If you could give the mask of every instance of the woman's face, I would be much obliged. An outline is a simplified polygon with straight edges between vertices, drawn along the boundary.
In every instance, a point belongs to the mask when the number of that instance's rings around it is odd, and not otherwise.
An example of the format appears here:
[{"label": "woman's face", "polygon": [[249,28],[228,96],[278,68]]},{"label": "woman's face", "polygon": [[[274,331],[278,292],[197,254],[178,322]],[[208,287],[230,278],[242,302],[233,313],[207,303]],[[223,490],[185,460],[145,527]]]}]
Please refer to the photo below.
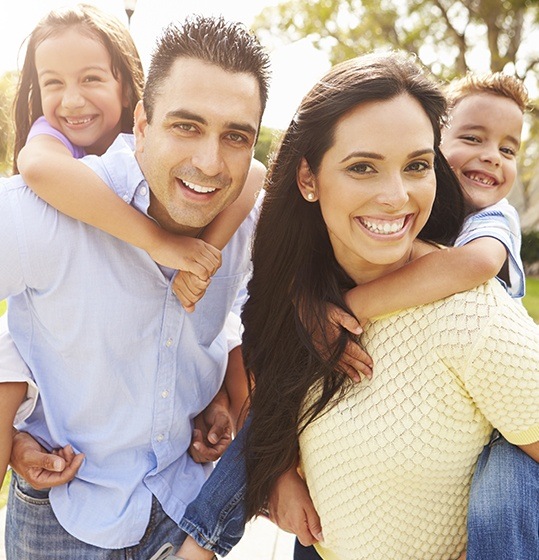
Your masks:
[{"label": "woman's face", "polygon": [[358,283],[369,281],[403,265],[411,257],[414,240],[428,219],[435,196],[436,181],[434,170],[434,134],[429,118],[419,103],[409,95],[404,94],[389,100],[361,104],[342,117],[336,125],[334,143],[323,157],[318,172],[313,177],[304,161],[298,173],[300,188],[308,200],[309,181],[303,181],[309,174],[311,188],[315,198],[319,201],[322,213],[337,260],[350,276]]}]

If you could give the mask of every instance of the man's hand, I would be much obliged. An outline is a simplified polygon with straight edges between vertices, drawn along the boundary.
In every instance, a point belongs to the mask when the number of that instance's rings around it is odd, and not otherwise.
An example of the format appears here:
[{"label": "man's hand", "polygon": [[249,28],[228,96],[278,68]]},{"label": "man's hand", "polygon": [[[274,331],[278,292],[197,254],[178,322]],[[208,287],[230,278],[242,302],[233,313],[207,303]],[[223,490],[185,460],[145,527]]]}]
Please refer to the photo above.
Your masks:
[{"label": "man's hand", "polygon": [[306,483],[299,475],[295,467],[283,473],[277,481],[270,496],[269,507],[270,519],[284,531],[296,534],[302,545],[308,546],[323,540],[322,530],[320,520],[312,502]]},{"label": "man's hand", "polygon": [[221,389],[204,411],[195,418],[195,426],[189,451],[192,458],[197,462],[202,463],[215,461],[220,458],[232,440],[232,434],[234,430],[234,425],[232,417],[229,410],[229,401],[228,396],[225,390]]},{"label": "man's hand", "polygon": [[34,488],[40,490],[67,483],[74,478],[84,459],[84,454],[75,454],[70,445],[52,453],[48,453],[33,437],[24,432],[14,433],[12,451],[10,461],[12,468]]}]

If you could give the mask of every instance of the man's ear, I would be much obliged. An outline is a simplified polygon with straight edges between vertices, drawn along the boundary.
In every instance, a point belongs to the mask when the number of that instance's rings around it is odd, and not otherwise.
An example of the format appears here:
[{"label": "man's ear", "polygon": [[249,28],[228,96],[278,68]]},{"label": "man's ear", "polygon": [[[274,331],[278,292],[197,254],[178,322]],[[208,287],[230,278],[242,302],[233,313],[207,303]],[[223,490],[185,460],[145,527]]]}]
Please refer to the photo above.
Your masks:
[{"label": "man's ear", "polygon": [[315,177],[306,159],[303,157],[297,169],[297,173],[296,174],[298,187],[302,195],[307,201],[312,202],[318,200],[318,195]]},{"label": "man's ear", "polygon": [[136,151],[141,153],[144,149],[144,143],[146,130],[148,123],[142,100],[140,100],[137,104],[135,108],[134,115],[134,130],[133,128],[135,139]]}]

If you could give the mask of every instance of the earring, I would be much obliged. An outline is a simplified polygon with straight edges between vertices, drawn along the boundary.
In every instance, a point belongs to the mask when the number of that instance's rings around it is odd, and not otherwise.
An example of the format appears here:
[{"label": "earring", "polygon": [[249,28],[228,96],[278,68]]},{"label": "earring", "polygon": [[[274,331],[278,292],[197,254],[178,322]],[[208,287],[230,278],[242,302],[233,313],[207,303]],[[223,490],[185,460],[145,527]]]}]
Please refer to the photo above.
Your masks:
[{"label": "earring", "polygon": [[310,192],[307,195],[307,200],[310,201],[314,201],[315,197],[314,193]]}]

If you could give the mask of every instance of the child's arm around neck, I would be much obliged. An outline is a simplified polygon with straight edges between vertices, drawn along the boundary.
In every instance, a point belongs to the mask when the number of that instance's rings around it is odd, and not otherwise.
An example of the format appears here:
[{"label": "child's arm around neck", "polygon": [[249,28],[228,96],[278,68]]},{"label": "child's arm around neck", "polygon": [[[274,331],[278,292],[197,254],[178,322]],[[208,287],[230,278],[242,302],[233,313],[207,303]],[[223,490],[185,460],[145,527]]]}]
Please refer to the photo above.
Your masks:
[{"label": "child's arm around neck", "polygon": [[423,255],[399,269],[373,281],[356,287],[348,292],[345,296],[346,303],[361,322],[371,318],[400,310],[406,308],[426,304],[478,286],[497,275],[507,258],[507,250],[501,242],[491,237],[480,237],[463,246],[439,249],[435,247],[428,248]]}]

